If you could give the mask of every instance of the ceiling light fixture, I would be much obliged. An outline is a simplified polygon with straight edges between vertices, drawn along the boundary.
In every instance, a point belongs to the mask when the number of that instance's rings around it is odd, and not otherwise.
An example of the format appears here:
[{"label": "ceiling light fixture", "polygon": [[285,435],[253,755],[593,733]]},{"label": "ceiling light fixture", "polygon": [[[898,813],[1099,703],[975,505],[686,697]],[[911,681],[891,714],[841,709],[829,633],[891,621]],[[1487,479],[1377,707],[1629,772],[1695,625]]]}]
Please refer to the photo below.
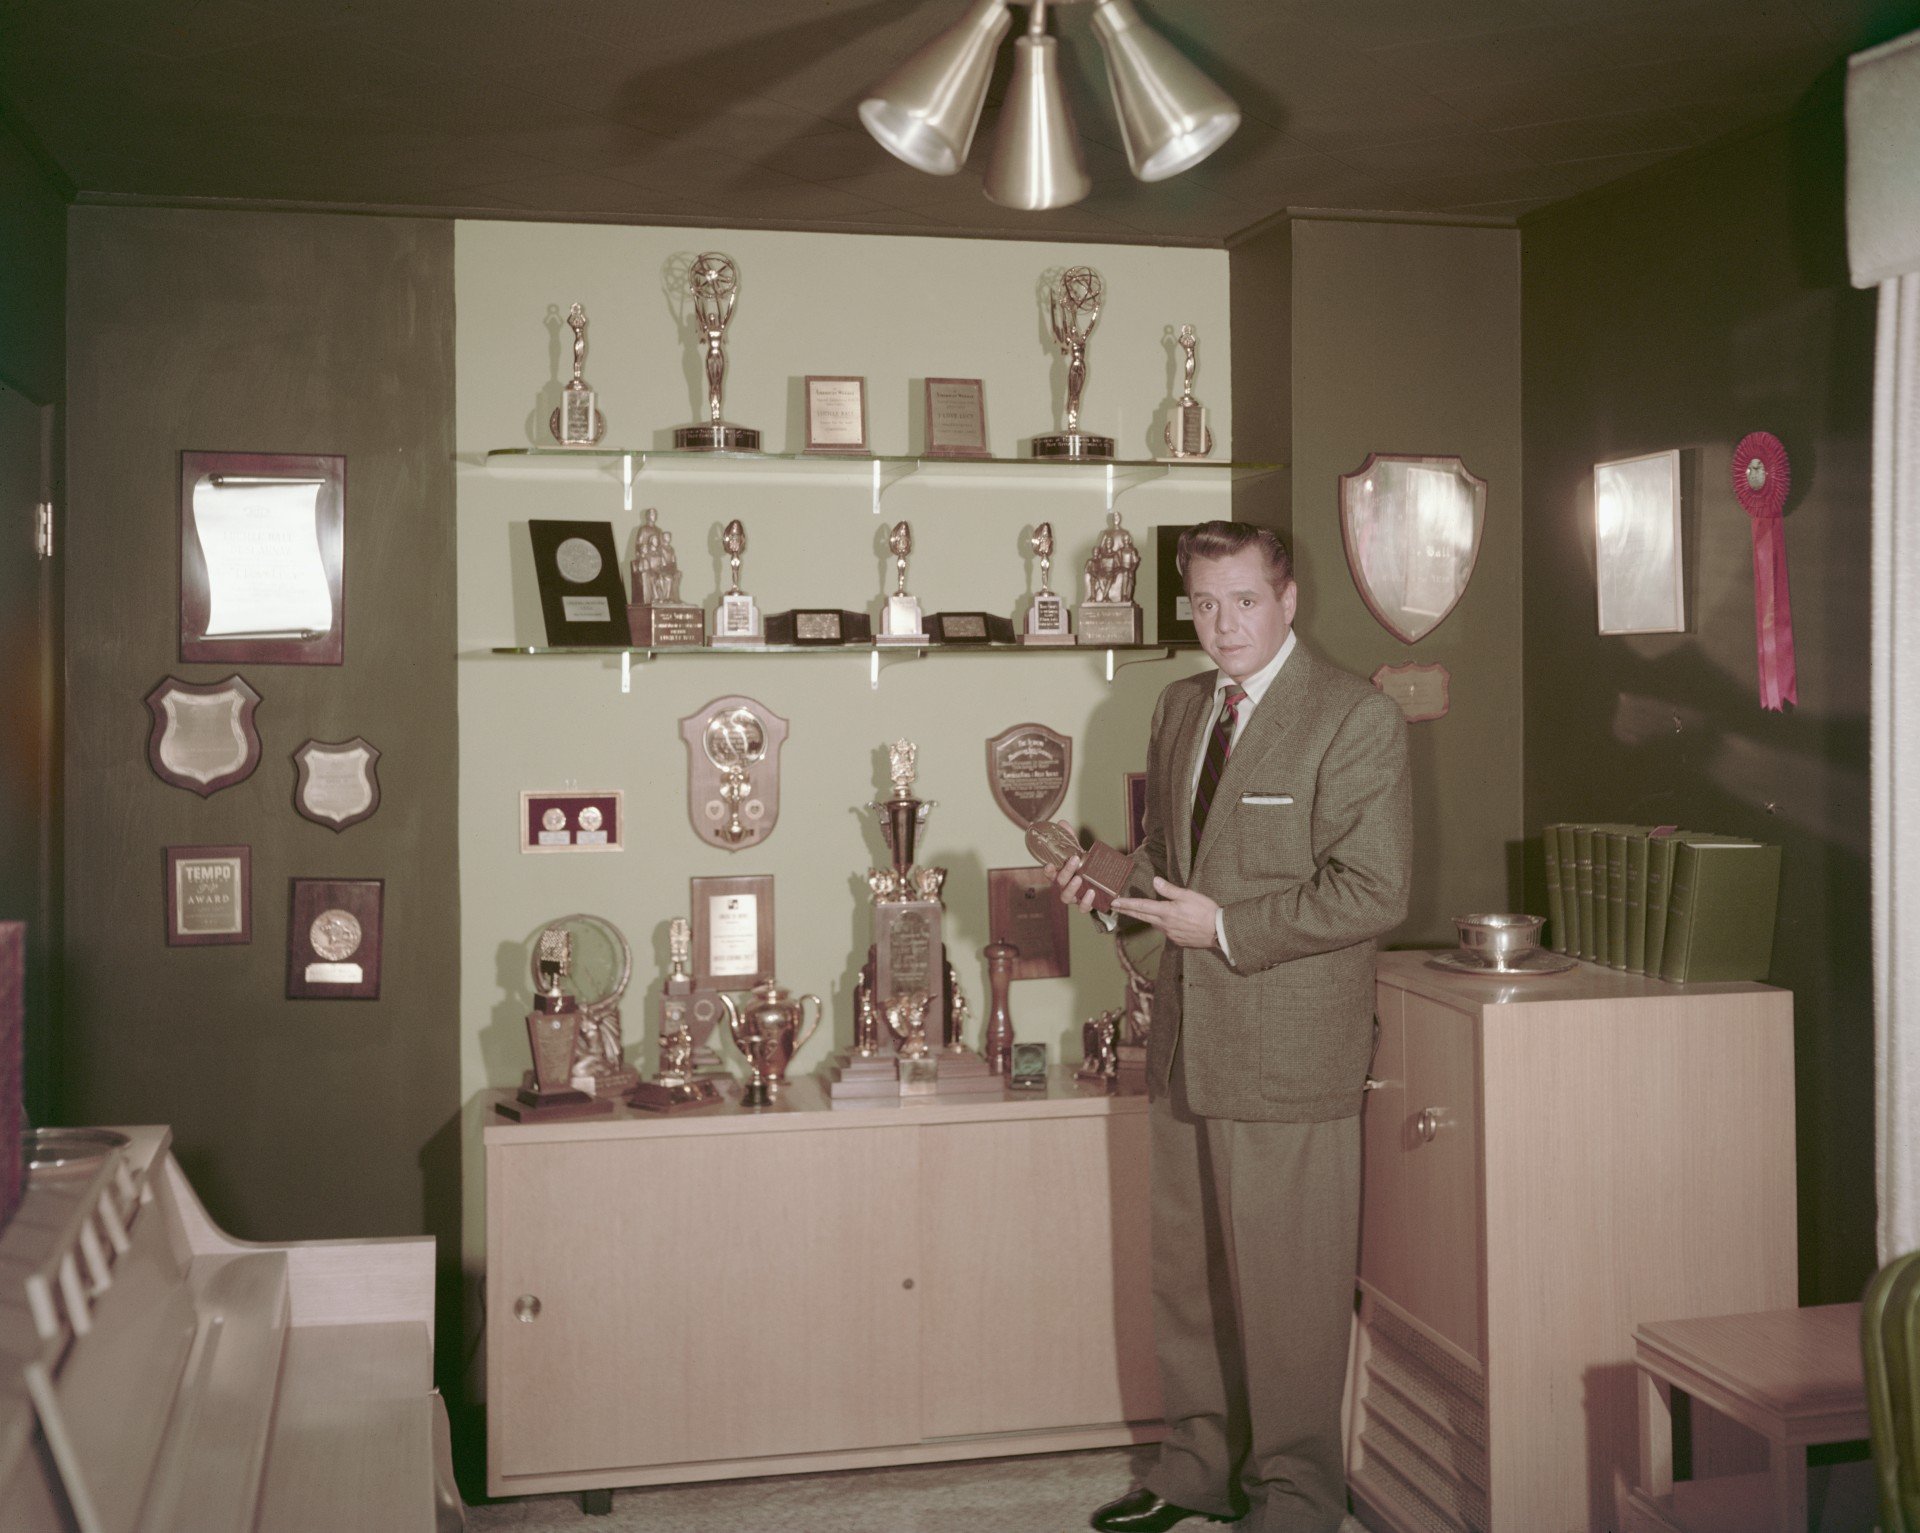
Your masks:
[{"label": "ceiling light fixture", "polygon": [[[1141,19],[1131,0],[1091,0],[1093,27],[1105,59],[1107,76],[1130,168],[1141,181],[1160,181],[1193,167],[1218,148],[1238,127],[1241,115],[1231,98]],[[981,115],[997,49],[1010,27],[1009,0],[976,0],[959,22],[930,41],[875,87],[858,109],[863,124],[883,147],[911,166],[931,174],[954,175],[964,166]],[[1047,0],[1031,0],[1027,32],[1014,43],[1013,72],[985,178],[986,196],[1002,205],[1032,211],[1066,206],[1084,197],[1092,186],[1062,83],[1057,42],[1046,29]]]}]

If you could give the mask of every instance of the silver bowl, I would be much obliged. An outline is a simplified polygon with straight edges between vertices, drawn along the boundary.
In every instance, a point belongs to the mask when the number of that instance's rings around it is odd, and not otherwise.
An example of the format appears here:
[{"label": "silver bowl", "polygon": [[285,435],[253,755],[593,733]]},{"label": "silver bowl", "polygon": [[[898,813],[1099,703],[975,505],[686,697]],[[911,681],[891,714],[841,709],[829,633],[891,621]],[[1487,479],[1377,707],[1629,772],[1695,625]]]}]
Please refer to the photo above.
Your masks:
[{"label": "silver bowl", "polygon": [[1544,917],[1521,914],[1474,914],[1454,918],[1463,956],[1492,970],[1510,969],[1538,949]]},{"label": "silver bowl", "polygon": [[22,1158],[28,1171],[49,1174],[63,1174],[89,1169],[129,1142],[127,1136],[116,1131],[96,1128],[40,1127],[21,1130]]}]

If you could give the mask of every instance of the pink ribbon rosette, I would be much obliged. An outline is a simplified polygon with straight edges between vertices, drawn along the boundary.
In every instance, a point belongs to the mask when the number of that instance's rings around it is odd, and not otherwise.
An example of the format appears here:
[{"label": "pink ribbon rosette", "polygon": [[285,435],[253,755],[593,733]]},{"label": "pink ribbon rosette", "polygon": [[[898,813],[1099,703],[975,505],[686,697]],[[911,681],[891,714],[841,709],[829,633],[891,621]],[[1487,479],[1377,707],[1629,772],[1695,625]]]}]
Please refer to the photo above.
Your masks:
[{"label": "pink ribbon rosette", "polygon": [[1733,453],[1731,476],[1736,497],[1751,519],[1759,693],[1763,709],[1781,712],[1786,702],[1798,703],[1796,670],[1783,517],[1790,486],[1790,468],[1785,446],[1770,432],[1751,432],[1740,440]]}]

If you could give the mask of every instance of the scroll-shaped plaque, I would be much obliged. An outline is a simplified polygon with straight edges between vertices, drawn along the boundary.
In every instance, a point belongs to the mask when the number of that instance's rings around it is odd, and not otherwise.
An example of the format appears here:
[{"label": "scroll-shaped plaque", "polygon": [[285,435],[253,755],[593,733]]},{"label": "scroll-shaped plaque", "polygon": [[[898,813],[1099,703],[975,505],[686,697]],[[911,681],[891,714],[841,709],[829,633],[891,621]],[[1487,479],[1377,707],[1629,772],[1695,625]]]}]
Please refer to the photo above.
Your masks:
[{"label": "scroll-shaped plaque", "polygon": [[343,571],[345,458],[341,456],[188,452],[181,453],[180,656],[185,661],[339,665],[344,651]]},{"label": "scroll-shaped plaque", "polygon": [[260,759],[261,745],[253,717],[262,699],[237,673],[214,685],[195,685],[167,676],[144,699],[154,719],[147,752],[154,772],[166,782],[207,797],[250,776]]},{"label": "scroll-shaped plaque", "polygon": [[688,812],[697,834],[704,841],[734,852],[764,842],[777,822],[779,806],[779,753],[788,732],[788,721],[749,697],[733,695],[718,699],[679,723],[689,754]]},{"label": "scroll-shaped plaque", "polygon": [[1026,832],[1026,844],[1030,852],[1049,869],[1057,869],[1075,855],[1083,858],[1078,874],[1094,892],[1094,909],[1103,912],[1110,910],[1114,897],[1124,894],[1131,877],[1131,859],[1096,839],[1083,850],[1071,828],[1058,820],[1035,822]]},{"label": "scroll-shaped plaque", "polygon": [[1409,722],[1432,721],[1445,716],[1450,708],[1450,673],[1444,665],[1411,663],[1402,665],[1382,665],[1372,674],[1371,682],[1379,690],[1394,699]]},{"label": "scroll-shaped plaque", "polygon": [[1064,800],[1072,765],[1072,739],[1039,723],[1015,724],[986,742],[989,782],[994,799],[1008,817],[1024,829],[1036,821],[1049,819]]},{"label": "scroll-shaped plaque", "polygon": [[338,744],[308,740],[294,754],[297,773],[294,801],[298,813],[337,832],[370,817],[380,806],[380,790],[375,767],[382,752],[358,736]]}]

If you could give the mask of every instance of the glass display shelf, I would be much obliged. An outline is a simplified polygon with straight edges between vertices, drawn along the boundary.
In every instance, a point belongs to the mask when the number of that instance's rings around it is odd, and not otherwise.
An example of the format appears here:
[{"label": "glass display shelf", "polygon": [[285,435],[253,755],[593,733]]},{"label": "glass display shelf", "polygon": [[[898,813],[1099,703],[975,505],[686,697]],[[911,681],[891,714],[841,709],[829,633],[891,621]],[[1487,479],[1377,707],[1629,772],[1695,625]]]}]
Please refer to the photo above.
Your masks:
[{"label": "glass display shelf", "polygon": [[685,646],[650,648],[637,646],[533,645],[494,646],[482,653],[505,656],[625,656],[646,660],[661,658],[753,658],[776,655],[827,656],[857,654],[925,656],[935,654],[1054,655],[1158,652],[1169,656],[1182,652],[1199,652],[1200,646],[1195,640],[1117,644],[1030,645],[1015,643],[880,644],[874,643],[789,645]]},{"label": "glass display shelf", "polygon": [[621,693],[631,692],[634,664],[663,659],[742,658],[813,656],[866,656],[869,687],[878,690],[882,657],[919,660],[934,656],[989,655],[1004,658],[1011,656],[1068,655],[1103,658],[1105,681],[1114,682],[1117,671],[1134,665],[1169,661],[1182,654],[1200,655],[1201,647],[1194,640],[1133,644],[1022,645],[1018,643],[782,645],[668,647],[516,645],[466,653],[507,657],[618,657]]},{"label": "glass display shelf", "polygon": [[747,453],[628,447],[565,448],[556,445],[497,448],[487,451],[481,461],[490,472],[529,477],[575,477],[585,474],[607,475],[624,483],[629,507],[634,479],[644,476],[660,479],[750,477],[770,482],[801,481],[837,482],[869,486],[876,515],[885,492],[908,478],[952,482],[991,480],[1104,489],[1108,505],[1126,491],[1163,478],[1194,484],[1239,484],[1280,472],[1286,464],[1193,458],[1175,459],[1052,460],[1028,458],[949,458],[914,456],[772,452]]}]

